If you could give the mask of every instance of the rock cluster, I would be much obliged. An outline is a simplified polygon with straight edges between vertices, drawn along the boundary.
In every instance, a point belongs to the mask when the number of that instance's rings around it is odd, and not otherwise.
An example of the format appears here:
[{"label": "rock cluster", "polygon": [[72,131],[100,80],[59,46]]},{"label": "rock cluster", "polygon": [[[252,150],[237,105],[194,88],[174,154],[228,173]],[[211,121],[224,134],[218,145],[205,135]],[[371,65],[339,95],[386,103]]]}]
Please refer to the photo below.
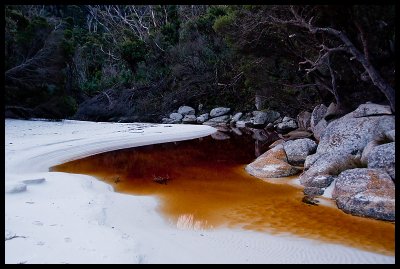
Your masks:
[{"label": "rock cluster", "polygon": [[[322,104],[315,107],[312,113],[301,112],[297,117],[297,122],[293,118],[285,117],[278,123],[273,123],[278,132],[285,132],[298,128],[286,134],[280,135],[281,139],[270,145],[270,149],[245,168],[247,172],[261,179],[284,177],[300,173],[298,166],[303,166],[304,170],[299,177],[300,183],[305,187],[303,191],[306,196],[311,198],[323,195],[326,188],[333,184],[332,197],[340,209],[347,213],[355,215],[391,221],[395,219],[395,117],[391,112],[390,107],[371,103],[361,104],[356,110],[346,114],[335,112],[335,104],[331,104],[328,108]],[[252,124],[256,127],[266,116],[257,113],[254,118]]]}]

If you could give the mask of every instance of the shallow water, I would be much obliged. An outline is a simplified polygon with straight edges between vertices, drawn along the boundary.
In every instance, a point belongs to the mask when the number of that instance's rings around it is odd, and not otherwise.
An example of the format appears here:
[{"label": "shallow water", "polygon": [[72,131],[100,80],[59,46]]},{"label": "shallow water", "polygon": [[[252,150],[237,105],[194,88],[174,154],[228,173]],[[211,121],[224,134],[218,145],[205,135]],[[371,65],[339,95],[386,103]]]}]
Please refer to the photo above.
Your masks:
[{"label": "shallow water", "polygon": [[[332,207],[308,205],[302,202],[302,189],[286,184],[273,184],[258,179],[247,174],[244,169],[245,165],[253,161],[260,150],[260,144],[255,145],[253,138],[235,136],[228,140],[218,141],[208,137],[193,140],[146,146],[104,153],[52,167],[52,171],[87,174],[92,175],[112,185],[117,192],[156,196],[160,201],[158,209],[161,214],[181,228],[207,229],[222,226],[274,233],[290,233],[300,236],[356,247],[362,249],[389,255],[394,255],[395,242],[394,235],[395,225],[393,223],[352,216]],[[154,182],[155,178],[168,179],[163,182]],[[281,179],[284,183],[290,179]]]}]

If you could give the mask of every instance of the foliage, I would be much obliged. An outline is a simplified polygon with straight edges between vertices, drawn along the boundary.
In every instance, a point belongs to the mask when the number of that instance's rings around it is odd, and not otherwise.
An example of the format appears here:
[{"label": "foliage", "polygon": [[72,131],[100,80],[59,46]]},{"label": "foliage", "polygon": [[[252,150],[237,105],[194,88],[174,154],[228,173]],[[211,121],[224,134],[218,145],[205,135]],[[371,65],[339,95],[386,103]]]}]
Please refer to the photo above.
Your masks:
[{"label": "foliage", "polygon": [[120,117],[152,121],[157,121],[184,103],[195,107],[202,103],[205,110],[218,106],[228,106],[236,110],[249,111],[254,110],[254,95],[262,96],[265,109],[273,109],[294,116],[301,110],[311,110],[317,103],[339,101],[353,107],[361,102],[370,101],[381,102],[386,98],[369,78],[368,73],[359,61],[351,60],[348,52],[329,54],[329,63],[317,61],[328,48],[340,48],[340,40],[334,36],[321,32],[313,33],[307,28],[286,21],[297,21],[292,11],[296,11],[314,26],[329,27],[342,31],[389,85],[394,87],[395,54],[395,9],[393,5],[380,6],[360,5],[349,6],[307,5],[296,6],[274,5],[259,6],[249,5],[181,5],[31,5],[5,6],[5,105],[34,109],[39,116],[70,117],[77,111],[75,116],[91,120],[108,120]]},{"label": "foliage", "polygon": [[131,70],[135,70],[138,63],[144,60],[147,52],[146,48],[146,44],[144,41],[137,39],[136,39],[127,40],[122,42],[120,45],[120,49],[122,58],[130,65],[131,69]]},{"label": "foliage", "polygon": [[[362,53],[360,57],[369,56],[370,61],[388,82],[394,85],[393,75],[394,67],[394,61],[386,57],[393,53],[388,45],[393,42],[391,35],[394,30],[394,6],[253,6],[237,6],[230,9],[227,15],[219,18],[214,25],[214,29],[223,36],[227,42],[241,58],[239,64],[245,75],[245,86],[250,88],[267,98],[282,101],[287,100],[291,105],[296,99],[288,101],[285,96],[287,87],[293,87],[303,92],[312,90],[321,94],[316,100],[313,96],[297,99],[303,109],[311,109],[318,101],[327,103],[333,100],[351,108],[355,107],[362,102],[370,100],[383,101],[384,97],[368,76],[367,71],[360,65],[359,61],[349,61],[350,56],[346,53],[330,53],[329,48],[341,48],[342,44],[337,36],[321,31],[313,34],[310,29],[315,25],[321,27],[330,27],[346,34],[354,45]],[[330,62],[322,61],[322,55],[329,55]],[[296,113],[296,110],[288,113]]]}]

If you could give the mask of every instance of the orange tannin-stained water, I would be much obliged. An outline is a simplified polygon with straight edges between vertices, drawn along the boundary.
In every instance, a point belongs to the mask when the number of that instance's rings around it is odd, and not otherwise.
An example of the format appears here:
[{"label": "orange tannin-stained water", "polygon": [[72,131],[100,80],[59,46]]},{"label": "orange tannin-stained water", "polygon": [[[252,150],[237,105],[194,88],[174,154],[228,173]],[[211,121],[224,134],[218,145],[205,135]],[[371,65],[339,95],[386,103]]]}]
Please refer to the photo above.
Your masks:
[{"label": "orange tannin-stained water", "polygon": [[394,235],[395,227],[394,223],[353,216],[345,213],[334,207],[308,205],[302,202],[302,190],[287,184],[272,184],[248,175],[243,168],[254,159],[255,143],[251,138],[237,137],[221,141],[213,140],[210,136],[199,139],[146,146],[109,152],[73,161],[53,167],[51,171],[58,171],[93,175],[112,185],[117,192],[130,193],[136,195],[150,195],[158,197],[160,201],[158,210],[165,216],[179,225],[190,225],[205,229],[213,227],[231,227],[273,233],[291,233],[296,235],[328,242],[342,244],[389,255],[394,255],[395,240]]}]

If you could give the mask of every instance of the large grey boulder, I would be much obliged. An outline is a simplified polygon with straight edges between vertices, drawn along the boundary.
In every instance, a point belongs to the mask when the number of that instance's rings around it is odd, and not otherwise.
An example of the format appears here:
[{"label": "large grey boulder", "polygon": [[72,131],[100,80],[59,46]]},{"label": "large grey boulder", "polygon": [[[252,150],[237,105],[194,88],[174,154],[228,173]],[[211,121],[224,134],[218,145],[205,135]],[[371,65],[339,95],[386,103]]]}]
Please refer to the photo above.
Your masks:
[{"label": "large grey boulder", "polygon": [[[395,125],[395,121],[394,116],[388,115],[381,116],[377,115],[365,117],[354,118],[353,116],[359,114],[351,112],[351,113],[330,122],[322,134],[315,154],[307,157],[305,161],[305,171],[300,177],[300,181],[304,186],[317,187],[322,184],[319,176],[324,177],[331,175],[336,175],[345,170],[362,166],[361,159],[361,154],[368,143],[372,141],[377,137],[381,137],[386,132],[394,129]],[[325,180],[324,184],[328,184],[329,180]],[[324,120],[320,120],[319,124]]]},{"label": "large grey boulder", "polygon": [[311,113],[307,111],[301,111],[297,116],[297,120],[298,128],[301,130],[309,130],[311,126],[310,123],[311,117]]},{"label": "large grey boulder", "polygon": [[345,116],[329,123],[324,132],[320,140],[317,150],[318,154],[339,150],[345,151],[349,153],[356,151],[362,151],[366,145],[376,137],[380,136],[386,132],[395,128],[395,120],[394,116],[383,116],[365,117],[355,118],[345,115]]},{"label": "large grey boulder", "polygon": [[395,142],[391,142],[391,143],[384,144],[373,147],[369,155],[368,156],[368,168],[379,168],[387,172],[394,181],[395,177]]},{"label": "large grey boulder", "polygon": [[201,123],[201,124],[208,120],[209,118],[209,113],[204,113],[206,114],[202,114],[197,117],[197,123]]},{"label": "large grey boulder", "polygon": [[221,116],[225,115],[229,113],[231,109],[230,108],[222,107],[218,107],[213,109],[210,111],[210,117],[212,117],[212,118]]},{"label": "large grey boulder", "polygon": [[171,113],[169,116],[169,118],[173,120],[175,122],[180,122],[182,120],[183,116],[182,114],[178,113]]},{"label": "large grey boulder", "polygon": [[298,127],[296,122],[295,119],[288,117],[284,117],[282,120],[282,122],[277,124],[277,131],[282,133],[284,132],[288,132],[292,130],[297,129],[297,127]]},{"label": "large grey boulder", "polygon": [[197,119],[195,115],[184,115],[186,116],[182,119],[182,123],[188,124],[192,124],[197,122]]},{"label": "large grey boulder", "polygon": [[308,170],[305,170],[300,176],[300,182],[303,186],[310,187],[315,187],[324,188],[329,186],[333,180],[332,176],[336,176],[341,172],[348,169],[355,168],[360,166],[360,155],[353,155],[347,152],[348,151],[339,150],[337,151],[328,152],[321,154],[317,154],[311,155],[306,158],[305,167],[308,167]]},{"label": "large grey boulder", "polygon": [[184,116],[187,115],[194,115],[195,113],[195,109],[189,106],[181,106],[180,108],[179,106],[178,113]]},{"label": "large grey boulder", "polygon": [[361,104],[357,109],[352,112],[352,117],[363,117],[381,115],[390,115],[392,114],[390,106],[374,104],[375,103],[368,103],[364,104]]},{"label": "large grey boulder", "polygon": [[292,140],[286,141],[283,145],[285,151],[287,156],[288,162],[289,164],[294,165],[303,165],[307,156],[316,152],[317,144],[312,140],[307,138],[303,138],[303,139]]},{"label": "large grey boulder", "polygon": [[359,216],[363,216],[378,219],[393,221],[395,220],[395,184],[387,173],[378,169],[357,168],[355,169],[347,170],[343,172],[337,177],[332,194],[332,198],[336,201],[337,206],[344,212]]},{"label": "large grey boulder", "polygon": [[310,123],[311,132],[312,130],[314,133],[314,128],[319,122],[319,121],[323,119],[325,114],[327,110],[327,108],[324,104],[320,104],[315,107],[311,114]]},{"label": "large grey boulder", "polygon": [[300,172],[300,170],[287,163],[287,157],[282,145],[278,145],[261,155],[254,161],[248,165],[245,168],[248,173],[254,176],[262,179],[273,178],[287,177],[288,176],[294,175]]}]

